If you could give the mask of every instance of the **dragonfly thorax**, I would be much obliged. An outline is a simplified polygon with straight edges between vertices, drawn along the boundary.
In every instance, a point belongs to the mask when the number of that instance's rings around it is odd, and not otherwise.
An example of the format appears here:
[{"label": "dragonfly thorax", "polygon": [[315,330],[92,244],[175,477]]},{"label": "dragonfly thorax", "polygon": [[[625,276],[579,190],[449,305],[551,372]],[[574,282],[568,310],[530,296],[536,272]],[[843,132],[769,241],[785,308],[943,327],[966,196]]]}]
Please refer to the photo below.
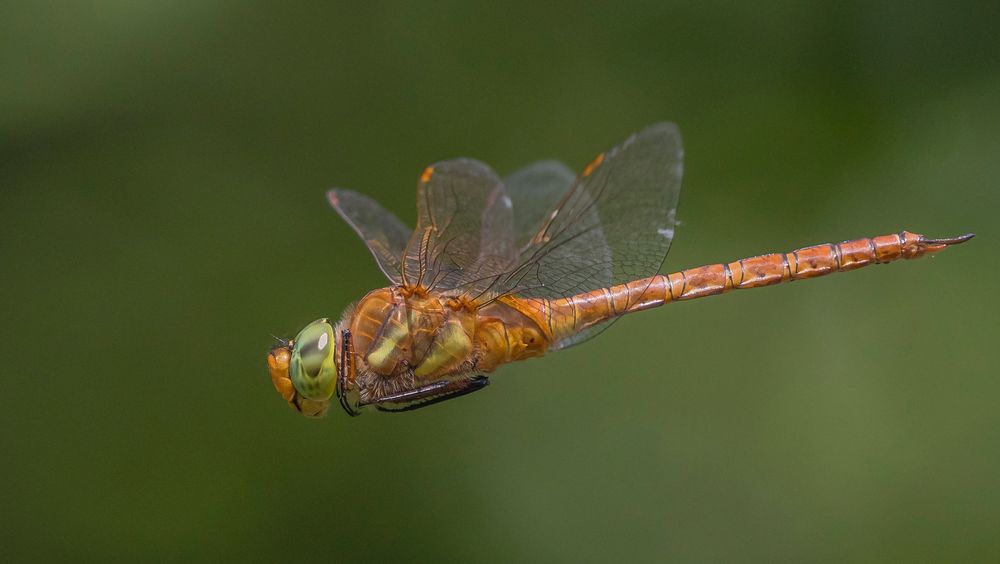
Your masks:
[{"label": "dragonfly thorax", "polygon": [[360,405],[378,404],[381,398],[402,394],[431,385],[460,381],[479,374],[491,372],[500,364],[543,354],[549,341],[536,322],[502,299],[480,307],[467,299],[395,286],[372,291],[361,300],[344,321],[349,330],[351,355],[346,372],[345,393],[355,394]]},{"label": "dragonfly thorax", "polygon": [[366,370],[384,378],[400,377],[429,378],[444,376],[457,370],[469,357],[473,349],[473,338],[475,330],[475,312],[461,306],[459,302],[422,291],[414,291],[400,286],[371,291],[356,307],[350,323],[352,342],[359,370]]}]

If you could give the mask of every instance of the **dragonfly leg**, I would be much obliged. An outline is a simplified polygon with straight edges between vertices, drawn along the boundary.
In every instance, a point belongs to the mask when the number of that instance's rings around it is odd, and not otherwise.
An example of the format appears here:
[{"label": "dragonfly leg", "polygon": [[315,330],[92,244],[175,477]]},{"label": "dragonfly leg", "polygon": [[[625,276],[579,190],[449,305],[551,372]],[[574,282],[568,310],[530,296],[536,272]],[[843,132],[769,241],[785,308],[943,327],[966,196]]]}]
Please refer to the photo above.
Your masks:
[{"label": "dragonfly leg", "polygon": [[379,411],[388,412],[402,412],[411,411],[463,396],[485,388],[489,383],[489,378],[483,375],[455,381],[441,381],[416,389],[380,398],[376,401],[371,402]]},{"label": "dragonfly leg", "polygon": [[352,417],[361,414],[353,408],[349,399],[347,390],[348,386],[347,380],[349,376],[353,371],[353,367],[351,363],[354,357],[354,354],[350,331],[345,329],[342,333],[340,356],[337,365],[338,375],[335,389],[337,398],[345,411]]}]

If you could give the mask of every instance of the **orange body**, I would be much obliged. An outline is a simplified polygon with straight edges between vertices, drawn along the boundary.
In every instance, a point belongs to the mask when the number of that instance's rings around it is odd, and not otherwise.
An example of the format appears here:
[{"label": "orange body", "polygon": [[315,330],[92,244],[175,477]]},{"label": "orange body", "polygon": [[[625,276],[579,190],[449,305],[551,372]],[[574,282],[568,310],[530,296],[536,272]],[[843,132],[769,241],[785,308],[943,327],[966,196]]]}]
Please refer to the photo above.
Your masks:
[{"label": "orange body", "polygon": [[356,306],[349,322],[354,359],[347,377],[350,387],[359,390],[362,403],[378,402],[378,398],[444,379],[457,379],[472,373],[490,373],[499,365],[544,354],[551,340],[541,328],[540,320],[532,317],[533,308],[523,308],[525,299],[502,298],[482,306],[457,298],[428,294],[421,289],[390,287],[369,292]]},{"label": "orange body", "polygon": [[486,163],[464,158],[441,161],[424,169],[417,184],[417,225],[412,229],[368,196],[339,188],[328,192],[329,203],[366,244],[391,286],[370,292],[335,323],[324,317],[309,324],[293,339],[271,349],[268,360],[275,387],[293,408],[305,414],[321,414],[335,397],[348,414],[356,415],[366,408],[390,412],[410,411],[474,392],[490,384],[487,375],[501,365],[574,345],[592,337],[621,315],[677,301],[825,275],[900,259],[913,259],[971,239],[972,234],[943,240],[906,232],[825,245],[694,268],[667,275],[656,275],[672,243],[683,168],[683,145],[675,124],[664,122],[648,126],[593,159],[578,175],[556,161],[541,161],[522,168],[501,179]]},{"label": "orange body", "polygon": [[901,259],[915,259],[969,239],[971,235],[947,239],[928,239],[921,235],[904,231],[900,233],[808,247],[785,253],[776,253],[743,259],[726,264],[716,264],[693,268],[667,275],[661,275],[542,304],[540,313],[551,319],[561,319],[563,323],[551,324],[552,336],[557,339],[567,338],[589,327],[622,314],[658,306],[671,302],[721,294],[730,290],[755,288],[857,269],[871,264],[886,263]]},{"label": "orange body", "polygon": [[362,403],[377,403],[379,398],[433,382],[463,378],[474,373],[490,373],[499,365],[544,354],[549,347],[561,345],[585,330],[624,314],[678,301],[719,294],[735,289],[754,288],[860,268],[871,264],[916,258],[966,240],[971,236],[934,240],[905,231],[895,234],[809,247],[790,252],[758,256],[728,263],[704,266],[666,275],[660,275],[557,300],[502,296],[476,303],[459,296],[436,295],[419,288],[392,287],[371,291],[355,308],[349,319],[353,356],[347,382],[360,392]]}]

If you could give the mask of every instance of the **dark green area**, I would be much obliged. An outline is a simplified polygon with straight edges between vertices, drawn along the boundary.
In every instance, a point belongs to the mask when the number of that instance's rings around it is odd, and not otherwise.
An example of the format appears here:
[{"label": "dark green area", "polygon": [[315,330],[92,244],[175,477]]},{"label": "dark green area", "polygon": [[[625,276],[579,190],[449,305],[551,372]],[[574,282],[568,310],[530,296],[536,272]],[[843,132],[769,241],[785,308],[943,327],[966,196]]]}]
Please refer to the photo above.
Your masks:
[{"label": "dark green area", "polygon": [[[473,562],[991,561],[1000,555],[1000,380],[997,215],[1000,208],[1000,9],[996,2],[943,3],[791,2],[606,3],[372,3],[185,2],[6,3],[0,10],[0,383],[3,469],[0,555],[7,561],[146,561],[148,556],[185,561],[378,561]],[[664,271],[904,228],[938,237],[976,231],[978,239],[930,259],[683,304],[633,316],[584,346],[500,370],[488,391],[410,415],[305,420],[282,405],[267,377],[263,358],[274,334],[288,336],[385,282],[367,251],[324,202],[324,189],[340,185],[369,193],[411,222],[416,179],[426,164],[458,155],[483,159],[503,173],[540,158],[560,158],[575,168],[646,124],[667,119],[680,124],[687,150],[680,227]]]}]

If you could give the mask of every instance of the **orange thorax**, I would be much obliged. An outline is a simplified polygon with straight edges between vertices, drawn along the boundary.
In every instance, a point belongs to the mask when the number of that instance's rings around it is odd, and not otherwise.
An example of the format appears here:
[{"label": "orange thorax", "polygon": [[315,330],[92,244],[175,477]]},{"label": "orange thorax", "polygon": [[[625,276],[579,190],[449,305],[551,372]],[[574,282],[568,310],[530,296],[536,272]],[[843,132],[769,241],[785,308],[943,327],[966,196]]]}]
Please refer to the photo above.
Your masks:
[{"label": "orange thorax", "polygon": [[369,292],[358,304],[350,321],[352,341],[359,371],[387,377],[409,374],[421,381],[430,381],[477,372],[491,372],[500,364],[544,354],[552,337],[540,328],[545,327],[536,310],[518,299],[503,297],[481,307],[460,297],[451,297],[400,287],[388,287]]}]

